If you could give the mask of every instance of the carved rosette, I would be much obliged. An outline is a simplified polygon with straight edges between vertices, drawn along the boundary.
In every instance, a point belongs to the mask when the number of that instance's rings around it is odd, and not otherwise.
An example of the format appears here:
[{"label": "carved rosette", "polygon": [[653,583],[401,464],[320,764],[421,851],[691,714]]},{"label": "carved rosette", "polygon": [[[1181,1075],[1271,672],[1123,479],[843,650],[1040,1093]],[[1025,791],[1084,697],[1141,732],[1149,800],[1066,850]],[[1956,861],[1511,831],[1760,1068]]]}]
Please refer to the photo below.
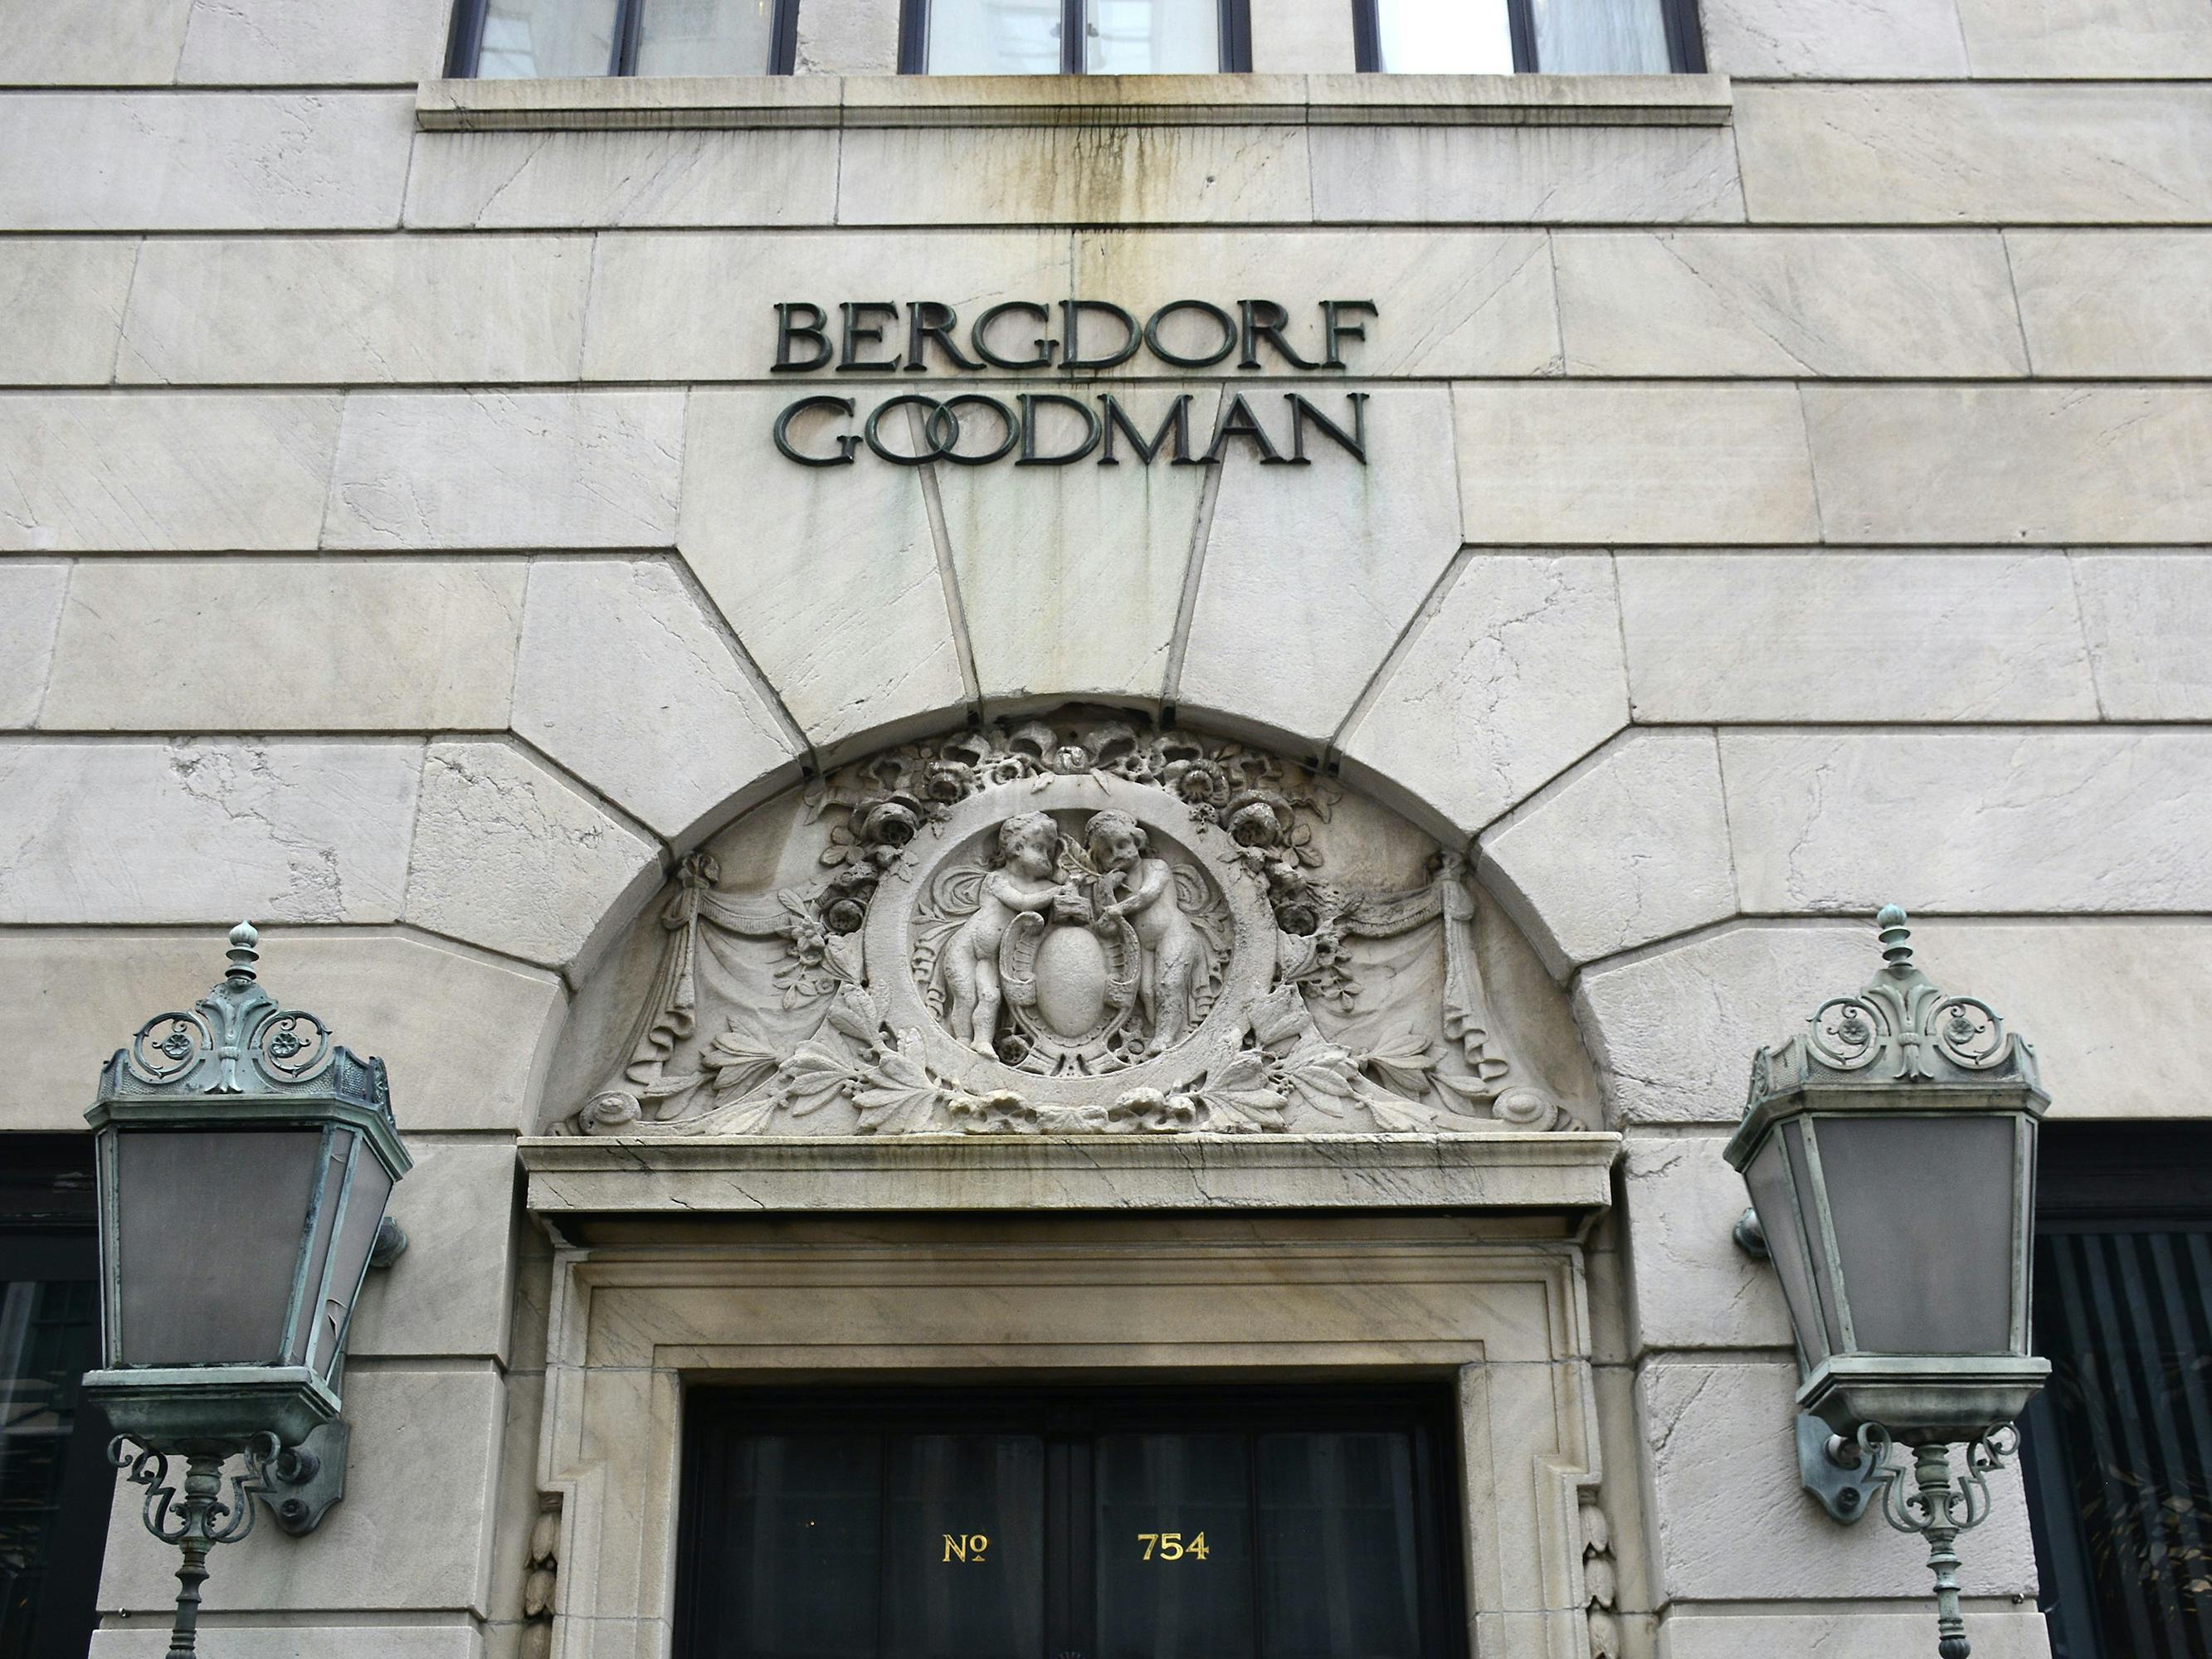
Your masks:
[{"label": "carved rosette", "polygon": [[1319,837],[1340,795],[1306,769],[1243,746],[1072,714],[915,744],[844,768],[812,787],[806,805],[822,874],[763,896],[725,893],[715,859],[695,854],[661,912],[659,964],[623,1064],[567,1123],[576,1133],[630,1136],[779,1133],[1463,1133],[1554,1127],[1559,1109],[1520,1069],[1492,1023],[1474,959],[1474,906],[1461,860],[1438,853],[1425,885],[1394,892],[1341,889],[1327,879]]}]

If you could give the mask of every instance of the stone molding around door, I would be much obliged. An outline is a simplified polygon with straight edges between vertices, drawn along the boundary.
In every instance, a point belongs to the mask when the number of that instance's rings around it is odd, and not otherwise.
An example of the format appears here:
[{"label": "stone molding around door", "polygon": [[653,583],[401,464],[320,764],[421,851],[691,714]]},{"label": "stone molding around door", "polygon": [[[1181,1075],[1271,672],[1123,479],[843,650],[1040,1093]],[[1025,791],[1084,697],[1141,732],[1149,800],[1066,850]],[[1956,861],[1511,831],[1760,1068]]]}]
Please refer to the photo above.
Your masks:
[{"label": "stone molding around door", "polygon": [[1469,1631],[1473,1651],[1587,1659],[1584,1505],[1595,1503],[1601,1475],[1583,1250],[1535,1218],[1249,1217],[1220,1221],[1188,1218],[1146,1219],[717,1224],[710,1240],[661,1229],[556,1255],[539,1474],[541,1487],[561,1500],[563,1539],[552,1659],[665,1659],[672,1646],[684,1390],[688,1384],[1080,1382],[1138,1374],[1164,1382],[1455,1378]]}]

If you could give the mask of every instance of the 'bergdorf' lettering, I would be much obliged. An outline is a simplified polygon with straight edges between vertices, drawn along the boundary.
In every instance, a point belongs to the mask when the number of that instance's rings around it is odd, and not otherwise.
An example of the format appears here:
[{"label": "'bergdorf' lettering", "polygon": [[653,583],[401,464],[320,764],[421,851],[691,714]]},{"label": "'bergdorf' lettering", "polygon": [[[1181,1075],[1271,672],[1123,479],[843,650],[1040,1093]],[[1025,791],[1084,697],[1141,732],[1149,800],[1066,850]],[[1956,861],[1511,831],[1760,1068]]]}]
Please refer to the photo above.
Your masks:
[{"label": "'bergdorf' lettering", "polygon": [[[1380,314],[1371,300],[1322,300],[1303,322],[1273,300],[1240,299],[1232,308],[1199,300],[1173,300],[1143,319],[1109,301],[1073,300],[995,303],[964,323],[956,307],[937,301],[842,302],[835,310],[808,301],[777,302],[775,374],[1068,374],[1112,370],[1142,356],[1177,374],[1219,368],[1233,359],[1239,372],[1343,373],[1346,343],[1366,339],[1365,320]],[[1366,465],[1365,392],[1344,393],[1341,412],[1331,413],[1299,392],[1273,398],[1224,389],[1209,430],[1193,431],[1194,394],[1022,392],[1000,398],[970,391],[943,398],[902,392],[862,412],[857,398],[825,394],[797,399],[779,414],[772,434],[780,453],[810,468],[851,465],[863,450],[891,465],[987,465],[1012,457],[1014,465],[1121,465],[1124,455],[1147,467],[1163,456],[1170,465],[1218,465],[1237,447],[1267,465],[1310,465],[1310,440],[1333,445]]]}]

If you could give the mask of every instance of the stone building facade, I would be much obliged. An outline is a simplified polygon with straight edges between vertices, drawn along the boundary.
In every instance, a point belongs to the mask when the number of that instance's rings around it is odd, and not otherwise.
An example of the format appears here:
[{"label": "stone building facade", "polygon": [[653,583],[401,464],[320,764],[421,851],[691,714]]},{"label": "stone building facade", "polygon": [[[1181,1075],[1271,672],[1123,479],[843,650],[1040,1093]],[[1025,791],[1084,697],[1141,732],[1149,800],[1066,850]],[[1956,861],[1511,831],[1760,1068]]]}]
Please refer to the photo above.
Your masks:
[{"label": "stone building facade", "polygon": [[[344,1385],[354,1448],[347,1498],[311,1537],[263,1534],[217,1558],[201,1641],[224,1659],[644,1659],[672,1651],[686,1389],[702,1382],[1429,1377],[1456,1390],[1461,1595],[1476,1653],[1884,1659],[1931,1642],[1921,1553],[1878,1526],[1838,1528],[1798,1488],[1789,1328],[1769,1271],[1730,1241],[1744,1191],[1720,1158],[1752,1053],[1873,966],[1872,911],[1904,902],[1930,974],[1984,997],[2037,1042],[2057,1124],[2202,1118],[2212,964],[2212,18],[2204,0],[1702,0],[1702,72],[1626,76],[1361,76],[1347,0],[1251,0],[1249,74],[1109,79],[901,76],[897,0],[800,0],[787,76],[448,79],[452,0],[54,0],[9,7],[0,66],[0,1129],[76,1135],[99,1065],[142,1019],[210,981],[230,923],[259,923],[266,980],[388,1066],[415,1169],[392,1200],[412,1247],[364,1293]],[[1965,1551],[1978,1653],[2047,1653],[2021,1486]],[[161,1651],[174,1565],[119,1497],[96,1595],[100,1659]]]}]

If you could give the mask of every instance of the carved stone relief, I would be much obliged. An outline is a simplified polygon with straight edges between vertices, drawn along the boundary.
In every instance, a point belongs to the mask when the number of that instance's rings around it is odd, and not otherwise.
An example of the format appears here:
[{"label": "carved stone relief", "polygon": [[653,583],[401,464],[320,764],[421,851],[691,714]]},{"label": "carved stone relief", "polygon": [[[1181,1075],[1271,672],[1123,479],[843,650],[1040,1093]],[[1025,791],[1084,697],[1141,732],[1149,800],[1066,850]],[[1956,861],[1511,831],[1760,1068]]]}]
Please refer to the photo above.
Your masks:
[{"label": "carved stone relief", "polygon": [[[579,1133],[625,1136],[1096,1133],[1456,1133],[1552,1128],[1567,1121],[1558,1100],[1522,1065],[1491,1016],[1475,946],[1476,904],[1462,859],[1432,846],[1417,881],[1395,887],[1359,884],[1360,850],[1332,833],[1342,793],[1299,765],[1243,745],[1102,714],[1072,711],[908,745],[845,767],[810,786],[765,882],[743,822],[687,861],[654,919],[651,975],[614,1056],[562,1127]],[[725,881],[725,858],[748,866],[746,882]],[[1393,819],[1394,846],[1413,846],[1417,834]]]}]

